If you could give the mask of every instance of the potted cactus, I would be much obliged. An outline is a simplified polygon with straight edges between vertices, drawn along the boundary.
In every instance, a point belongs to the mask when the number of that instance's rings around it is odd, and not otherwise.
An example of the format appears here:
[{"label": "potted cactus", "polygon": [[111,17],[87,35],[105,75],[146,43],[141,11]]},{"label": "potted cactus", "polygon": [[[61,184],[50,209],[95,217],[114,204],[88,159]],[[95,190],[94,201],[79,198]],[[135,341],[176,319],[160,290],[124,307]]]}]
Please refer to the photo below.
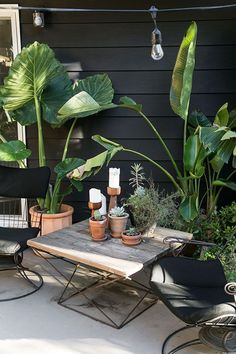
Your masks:
[{"label": "potted cactus", "polygon": [[124,207],[119,207],[117,206],[109,210],[109,223],[111,232],[111,236],[115,238],[120,238],[122,233],[126,228],[127,223],[129,215],[125,211]]},{"label": "potted cactus", "polygon": [[89,220],[90,232],[93,240],[96,241],[103,241],[107,239],[107,236],[105,235],[105,231],[107,223],[107,219],[106,217],[101,215],[99,211],[100,210],[95,210],[94,213],[93,218],[92,216]]},{"label": "potted cactus", "polygon": [[142,240],[141,239],[141,234],[135,227],[131,227],[123,232],[122,231],[122,236],[121,234],[123,244],[130,246],[134,246],[140,244]]}]

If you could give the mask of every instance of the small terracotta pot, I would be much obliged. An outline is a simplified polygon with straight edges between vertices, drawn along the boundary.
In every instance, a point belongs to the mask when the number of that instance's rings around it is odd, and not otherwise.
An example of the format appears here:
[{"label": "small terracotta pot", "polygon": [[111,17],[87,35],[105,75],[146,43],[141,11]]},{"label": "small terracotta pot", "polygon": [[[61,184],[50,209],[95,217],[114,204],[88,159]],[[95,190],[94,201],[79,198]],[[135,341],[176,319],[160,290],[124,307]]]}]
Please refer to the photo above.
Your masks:
[{"label": "small terracotta pot", "polygon": [[93,240],[98,241],[102,241],[106,239],[105,235],[105,231],[107,224],[107,218],[105,217],[103,217],[103,220],[99,221],[98,221],[91,217],[89,220],[90,232],[93,239]]},{"label": "small terracotta pot", "polygon": [[140,244],[141,242],[141,233],[139,233],[136,235],[132,236],[126,235],[126,232],[124,231],[121,236],[122,238],[122,242],[126,245],[130,246],[134,246]]},{"label": "small terracotta pot", "polygon": [[[72,223],[72,215],[74,210],[72,206],[64,204],[61,205],[60,213],[54,214],[48,214],[46,213],[42,214],[41,234],[42,236],[64,228],[71,225]],[[29,209],[29,212],[31,216],[31,226],[34,227],[38,227],[39,225],[41,215],[37,210],[38,206],[34,206]]]},{"label": "small terracotta pot", "polygon": [[129,215],[126,213],[125,215],[121,217],[113,216],[109,215],[109,224],[111,232],[111,236],[115,238],[121,238],[121,235],[123,231],[125,231]]}]

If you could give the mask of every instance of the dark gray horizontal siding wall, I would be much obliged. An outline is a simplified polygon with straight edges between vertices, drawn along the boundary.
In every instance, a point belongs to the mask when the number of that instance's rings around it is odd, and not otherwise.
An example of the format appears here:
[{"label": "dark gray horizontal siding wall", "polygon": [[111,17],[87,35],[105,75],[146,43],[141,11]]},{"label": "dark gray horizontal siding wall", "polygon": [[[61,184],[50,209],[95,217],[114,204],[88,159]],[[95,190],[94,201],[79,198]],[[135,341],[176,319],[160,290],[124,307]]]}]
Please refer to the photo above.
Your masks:
[{"label": "dark gray horizontal siding wall", "polygon": [[[163,36],[164,58],[159,63],[150,59],[150,34],[153,28],[149,14],[58,13],[46,14],[46,28],[39,29],[32,27],[32,12],[21,12],[21,33],[23,46],[36,40],[47,43],[55,50],[57,56],[66,66],[72,78],[82,78],[98,72],[107,72],[113,81],[117,101],[121,95],[128,95],[138,102],[143,104],[143,109],[151,118],[153,123],[157,125],[179,165],[181,166],[182,152],[182,122],[170,109],[168,95],[172,71],[179,44],[191,20],[197,20],[199,30],[196,66],[191,104],[191,109],[199,109],[209,116],[213,117],[218,107],[227,101],[233,108],[236,101],[236,24],[236,9],[231,10],[158,14],[158,24]],[[90,140],[91,135],[98,133],[115,140],[128,147],[142,151],[161,163],[172,172],[172,167],[159,143],[154,140],[152,133],[142,120],[134,112],[116,109],[82,121],[76,129],[70,147],[70,155],[88,158],[101,151],[100,147]],[[34,5],[57,7],[124,8],[148,8],[155,2],[136,0],[126,0],[114,1],[96,0],[39,1],[35,0]],[[101,173],[85,182],[84,193],[74,193],[68,201],[76,207],[76,219],[85,217],[88,189],[92,186],[101,188],[105,192],[108,179],[108,172],[105,168]],[[44,127],[47,144],[48,163],[52,168],[60,158],[68,129],[68,124],[60,129],[53,130],[49,127]],[[128,182],[130,165],[138,157],[122,153],[115,157],[112,165],[121,168],[123,195],[129,192]],[[158,0],[158,8],[166,8],[235,3],[231,0],[183,1]],[[28,162],[31,167],[37,165],[36,127],[29,127],[27,131],[27,143],[34,153]],[[148,176],[150,172],[161,187],[170,190],[172,187],[166,177],[158,171],[151,171],[150,164],[141,160]],[[32,0],[18,1],[21,6],[32,6]]]}]

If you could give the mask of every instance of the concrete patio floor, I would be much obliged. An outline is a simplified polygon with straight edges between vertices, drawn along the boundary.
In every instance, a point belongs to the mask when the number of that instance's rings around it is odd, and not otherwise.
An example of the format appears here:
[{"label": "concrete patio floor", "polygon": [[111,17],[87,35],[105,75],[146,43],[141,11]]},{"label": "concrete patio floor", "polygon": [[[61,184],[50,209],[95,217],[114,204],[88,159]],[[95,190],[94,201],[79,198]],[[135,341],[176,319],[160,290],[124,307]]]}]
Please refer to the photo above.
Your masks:
[{"label": "concrete patio floor", "polygon": [[[59,306],[56,302],[62,287],[62,278],[42,259],[33,254],[32,250],[26,250],[24,258],[24,265],[36,270],[42,274],[44,279],[44,286],[36,293],[28,297],[14,301],[0,303],[0,354],[7,354],[120,354],[161,354],[161,345],[166,336],[176,329],[182,327],[183,323],[175,318],[163,304],[159,302],[120,330],[114,329],[77,313]],[[181,352],[181,354],[192,354],[215,353],[202,345],[193,347]],[[197,332],[194,330],[190,330],[176,339],[173,343],[177,344],[185,340],[195,337]],[[0,292],[1,294],[10,278],[6,278],[6,274],[1,274]],[[69,270],[63,261],[57,261],[61,269]],[[19,290],[18,280],[14,280],[10,285]]]}]

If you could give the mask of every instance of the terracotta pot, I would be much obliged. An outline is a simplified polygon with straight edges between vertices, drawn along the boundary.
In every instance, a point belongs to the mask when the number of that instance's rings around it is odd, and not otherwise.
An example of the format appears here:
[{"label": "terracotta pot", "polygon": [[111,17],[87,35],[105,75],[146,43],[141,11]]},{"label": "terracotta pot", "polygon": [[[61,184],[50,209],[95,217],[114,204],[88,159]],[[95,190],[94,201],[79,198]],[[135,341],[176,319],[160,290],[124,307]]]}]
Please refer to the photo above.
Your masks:
[{"label": "terracotta pot", "polygon": [[[38,236],[41,236],[46,235],[60,229],[62,229],[72,224],[72,215],[74,210],[72,206],[64,204],[62,204],[61,207],[61,212],[56,214],[46,214],[48,213],[42,214],[42,216],[41,235]],[[40,215],[41,215],[37,210],[38,206],[34,206],[29,209],[29,212],[31,216],[31,226],[36,227],[39,225],[40,219]]]},{"label": "terracotta pot", "polygon": [[121,217],[113,216],[109,215],[109,224],[111,232],[111,236],[115,238],[120,238],[123,231],[125,231],[129,215],[127,214],[125,214],[125,215]]},{"label": "terracotta pot", "polygon": [[92,237],[94,241],[102,241],[106,239],[105,232],[105,231],[107,224],[107,218],[105,217],[103,217],[103,220],[99,221],[98,221],[91,217],[89,220],[90,232]]},{"label": "terracotta pot", "polygon": [[126,234],[124,231],[121,236],[122,238],[122,242],[126,245],[130,246],[134,246],[140,244],[141,242],[141,233],[136,234],[138,235],[130,236],[126,235]]}]

